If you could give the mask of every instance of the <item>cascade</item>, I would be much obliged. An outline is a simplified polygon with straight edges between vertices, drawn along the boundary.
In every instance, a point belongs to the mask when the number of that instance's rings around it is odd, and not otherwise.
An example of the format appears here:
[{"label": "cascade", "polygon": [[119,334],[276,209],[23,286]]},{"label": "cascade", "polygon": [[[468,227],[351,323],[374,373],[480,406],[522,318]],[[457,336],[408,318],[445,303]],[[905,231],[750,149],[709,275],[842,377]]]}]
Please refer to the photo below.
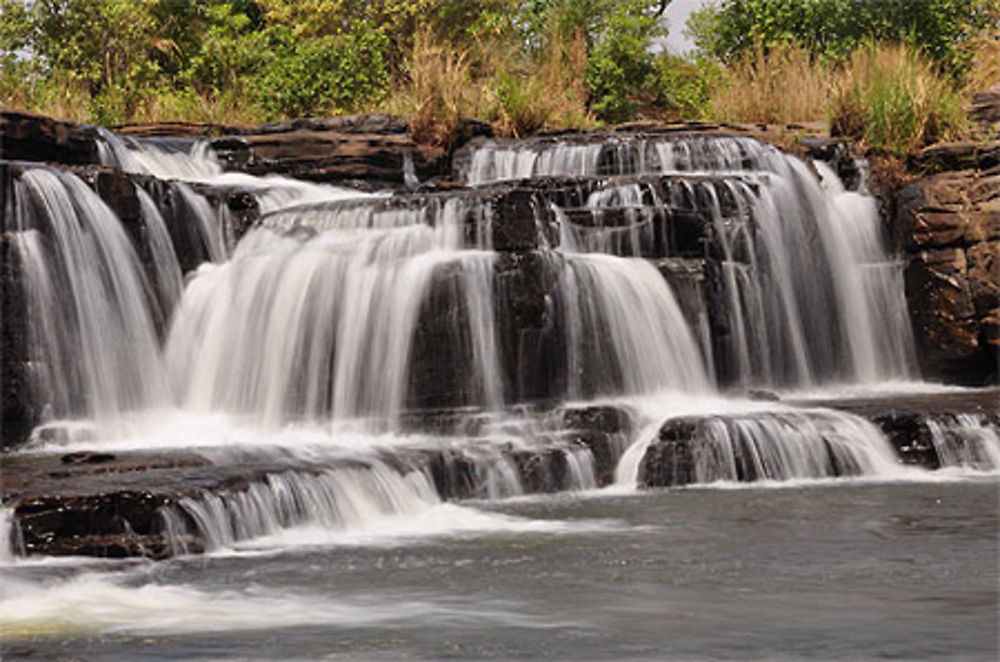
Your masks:
[{"label": "cascade", "polygon": [[[899,266],[890,257],[872,198],[843,188],[834,172],[748,138],[617,135],[598,143],[565,139],[488,144],[472,152],[461,191],[412,188],[406,192],[370,194],[284,179],[225,173],[204,143],[133,140],[102,132],[101,159],[126,171],[172,181],[140,179],[136,189],[142,228],[137,238],[78,176],[41,167],[27,168],[14,179],[14,211],[4,229],[12,233],[29,305],[31,373],[47,419],[79,418],[107,422],[128,414],[175,408],[179,416],[211,414],[266,434],[297,427],[321,428],[332,439],[350,429],[385,455],[352,457],[352,465],[274,472],[242,489],[207,491],[163,511],[164,528],[179,547],[194,534],[215,550],[303,525],[351,531],[456,498],[502,498],[540,490],[591,489],[615,480],[621,486],[650,485],[651,462],[673,463],[674,484],[894,474],[898,465],[884,434],[859,416],[827,410],[758,405],[723,406],[718,386],[785,388],[869,384],[913,377],[913,347]],[[537,412],[568,402],[642,406],[627,440],[604,457],[545,428]],[[959,416],[928,425],[942,465],[1000,468],[1000,439],[984,420]],[[428,465],[401,460],[414,448],[382,443],[376,434],[401,439],[444,410],[469,423],[434,438],[438,448],[455,444],[441,471],[465,472],[467,484],[453,494],[440,487]],[[214,208],[204,186],[240,186],[258,201],[261,219],[237,240],[225,206]],[[539,463],[523,461],[531,452],[559,458],[543,489],[524,479]],[[689,416],[700,416],[690,438],[666,438],[664,431]],[[151,258],[141,265],[136,242]]]},{"label": "cascade", "polygon": [[164,219],[154,201],[144,189],[138,188],[136,192],[140,203],[142,218],[147,231],[148,241],[153,261],[156,288],[159,295],[161,311],[166,317],[179,300],[183,290],[183,273]]},{"label": "cascade", "polygon": [[614,135],[601,142],[574,143],[571,139],[489,143],[473,152],[467,171],[458,173],[472,184],[545,176],[615,176],[640,174],[685,175],[684,179],[662,191],[648,184],[616,184],[613,178],[607,187],[590,195],[583,206],[589,213],[585,227],[573,222],[584,210],[568,207],[559,222],[571,226],[560,231],[564,250],[656,257],[682,256],[667,242],[656,240],[656,225],[671,219],[673,210],[691,207],[710,210],[731,331],[718,356],[708,357],[708,364],[730,365],[736,382],[744,386],[811,386],[827,382],[864,383],[913,378],[915,353],[902,287],[902,266],[890,258],[873,198],[861,192],[846,191],[830,167],[818,162],[809,164],[753,139],[736,137],[634,136]]},{"label": "cascade", "polygon": [[222,168],[208,144],[203,141],[187,141],[172,139],[137,139],[116,134],[104,128],[99,128],[98,155],[101,163],[118,168],[125,172],[151,175],[159,179],[176,180],[197,180],[214,178],[222,173]]},{"label": "cascade", "polygon": [[985,416],[973,414],[931,417],[926,424],[941,467],[970,468],[991,471],[1000,470],[1000,435],[996,426],[991,424]]},{"label": "cascade", "polygon": [[6,565],[12,563],[16,557],[24,554],[19,550],[18,539],[18,529],[12,509],[5,507],[0,507],[0,566]]},{"label": "cascade", "polygon": [[166,529],[174,541],[182,541],[190,522],[199,533],[209,551],[230,548],[237,542],[265,537],[295,526],[313,526],[332,531],[363,528],[388,517],[412,515],[439,501],[432,486],[421,472],[399,474],[378,461],[366,466],[330,470],[319,474],[288,472],[268,475],[265,482],[254,482],[246,490],[215,494],[207,493],[200,497],[183,499],[175,508],[163,511]]}]

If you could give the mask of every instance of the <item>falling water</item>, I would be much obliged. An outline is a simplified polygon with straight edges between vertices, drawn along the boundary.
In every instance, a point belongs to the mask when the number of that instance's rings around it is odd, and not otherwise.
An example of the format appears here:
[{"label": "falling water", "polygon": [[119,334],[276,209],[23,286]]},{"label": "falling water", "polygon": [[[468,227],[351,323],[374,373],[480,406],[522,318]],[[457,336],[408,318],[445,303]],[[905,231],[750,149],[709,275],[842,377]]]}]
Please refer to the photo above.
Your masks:
[{"label": "falling water", "polygon": [[19,530],[13,511],[9,508],[0,506],[0,566],[7,565],[13,563],[16,557],[20,555],[18,550]]},{"label": "falling water", "polygon": [[262,482],[252,482],[246,490],[204,494],[200,497],[183,499],[178,505],[179,512],[169,510],[164,512],[168,529],[176,533],[175,542],[188,530],[184,520],[190,520],[209,551],[230,548],[237,542],[275,535],[291,527],[311,526],[334,532],[361,528],[387,518],[412,515],[439,501],[433,487],[421,472],[401,474],[378,462],[369,465],[329,470],[321,473],[290,472],[271,474]]},{"label": "falling water", "polygon": [[[171,177],[165,196],[138,190],[152,277],[147,280],[119,220],[78,178],[37,167],[17,178],[15,228],[32,306],[33,353],[52,416],[106,417],[175,402],[189,412],[234,414],[241,423],[272,429],[292,424],[325,425],[333,435],[360,420],[364,432],[405,431],[401,422],[443,378],[457,381],[455,406],[487,414],[494,427],[455,451],[475,469],[473,497],[500,498],[524,493],[522,466],[500,444],[552,450],[561,468],[550,489],[590,489],[597,485],[593,455],[585,448],[556,443],[511,408],[535,397],[511,383],[512,350],[547,363],[545,399],[635,398],[713,400],[711,366],[729,365],[740,384],[809,385],[835,380],[862,382],[908,376],[912,352],[897,266],[889,260],[871,198],[844,190],[824,165],[811,166],[749,138],[617,138],[602,144],[559,142],[483,148],[472,155],[470,182],[543,175],[603,176],[648,172],[657,176],[589,182],[571,194],[533,191],[528,231],[537,230],[537,248],[529,254],[540,266],[540,326],[510,347],[504,326],[511,296],[497,273],[516,254],[494,250],[495,218],[485,195],[414,192],[409,197],[350,193],[286,180],[224,175],[204,148],[125,140],[106,134],[103,157],[127,170]],[[362,461],[363,466],[324,471],[275,473],[245,489],[190,498],[164,517],[179,542],[190,525],[216,549],[304,524],[346,529],[441,501],[425,471]],[[883,436],[857,416],[820,411],[708,417],[692,481],[808,478],[890,472],[896,466]],[[686,308],[702,310],[697,335],[664,272],[670,260],[717,261],[730,330],[720,350],[708,335],[708,299]],[[264,216],[235,246],[225,220],[199,190],[206,181],[244,186],[257,198]],[[617,468],[618,483],[635,485],[645,456],[667,420],[665,409],[650,412]],[[705,238],[696,252],[664,229],[683,214],[704,219]],[[191,229],[207,261],[182,277],[175,239]],[[154,324],[158,309],[171,320],[160,349]],[[449,351],[440,366],[431,348]]]},{"label": "falling water", "polygon": [[173,139],[137,139],[116,134],[106,129],[99,128],[98,155],[102,164],[113,166],[130,173],[145,174],[168,180],[202,180],[212,178],[222,173],[222,168],[208,144],[203,141],[185,141]]},{"label": "falling water", "polygon": [[[685,176],[675,185],[668,183],[667,196],[661,199],[655,186],[611,182],[588,198],[589,227],[581,228],[567,215],[570,210],[558,216],[565,250],[652,256],[657,224],[669,222],[673,209],[690,205],[711,215],[731,329],[722,355],[709,357],[708,364],[729,365],[737,383],[747,386],[809,386],[826,382],[868,383],[913,377],[915,352],[903,292],[900,265],[890,258],[873,198],[863,193],[845,191],[834,173],[822,163],[807,164],[755,139],[736,137],[653,137],[613,136],[601,143],[574,143],[568,140],[489,144],[473,152],[466,178],[473,184],[535,176],[600,176],[656,173]],[[619,210],[625,222],[611,226],[604,220],[611,210]],[[675,255],[667,244],[665,258]]]},{"label": "falling water", "polygon": [[962,414],[954,416],[931,417],[927,421],[930,437],[938,458],[941,467],[969,468],[988,471],[1000,470],[1000,435],[996,426],[991,424],[985,416],[973,414]]},{"label": "falling water", "polygon": [[159,294],[162,311],[167,315],[180,299],[183,288],[183,274],[170,235],[160,211],[145,189],[137,188],[136,192],[140,203],[142,218],[145,226],[154,269],[156,287]]},{"label": "falling water", "polygon": [[78,415],[107,418],[128,410],[144,409],[164,402],[167,392],[151,310],[152,292],[134,250],[118,219],[96,194],[74,175],[40,168],[27,169],[15,182],[15,208],[11,219],[27,297],[31,334],[30,356],[35,366],[36,392],[50,418]]}]

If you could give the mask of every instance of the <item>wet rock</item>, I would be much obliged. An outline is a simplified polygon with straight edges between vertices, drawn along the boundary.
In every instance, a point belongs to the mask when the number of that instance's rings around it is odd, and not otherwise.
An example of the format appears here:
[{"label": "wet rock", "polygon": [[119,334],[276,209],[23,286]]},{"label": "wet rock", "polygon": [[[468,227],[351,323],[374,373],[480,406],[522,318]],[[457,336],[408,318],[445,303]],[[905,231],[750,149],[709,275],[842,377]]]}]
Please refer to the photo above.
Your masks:
[{"label": "wet rock", "polygon": [[560,409],[553,414],[553,427],[561,431],[560,438],[571,444],[586,448],[590,453],[593,461],[596,484],[601,487],[613,484],[615,477],[615,469],[619,460],[634,432],[634,425],[632,413],[623,408],[609,405]]},{"label": "wet rock", "polygon": [[561,396],[565,391],[565,337],[556,326],[555,291],[558,275],[558,266],[553,262],[554,256],[540,251],[519,253],[503,253],[498,256],[494,268],[494,298],[505,400],[509,402],[539,401]]},{"label": "wet rock", "polygon": [[[17,236],[13,233],[5,231],[0,238],[0,339],[0,448],[5,449],[21,444],[41,418],[41,413],[33,396],[32,370],[29,361],[29,334],[26,299],[21,276],[21,265],[16,244]],[[0,188],[7,189],[10,185],[8,171],[0,166]],[[7,208],[3,206],[5,218],[9,218]]]},{"label": "wet rock", "polygon": [[684,486],[698,482],[695,457],[698,431],[697,420],[674,420],[665,425],[661,431],[657,440],[650,444],[640,466],[639,485],[646,487]]}]

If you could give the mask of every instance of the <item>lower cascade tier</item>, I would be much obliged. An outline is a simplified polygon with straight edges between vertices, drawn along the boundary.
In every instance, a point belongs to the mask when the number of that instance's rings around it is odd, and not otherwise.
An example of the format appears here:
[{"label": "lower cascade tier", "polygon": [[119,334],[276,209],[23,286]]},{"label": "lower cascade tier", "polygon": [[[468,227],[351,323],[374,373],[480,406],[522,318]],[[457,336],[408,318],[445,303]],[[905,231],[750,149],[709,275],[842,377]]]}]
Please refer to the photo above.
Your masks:
[{"label": "lower cascade tier", "polygon": [[187,449],[96,451],[71,440],[53,441],[36,450],[3,457],[3,515],[0,533],[5,539],[4,559],[28,555],[146,556],[152,558],[265,546],[275,541],[329,544],[420,526],[440,515],[453,527],[481,527],[478,512],[461,504],[556,492],[617,493],[635,486],[642,488],[766,482],[777,484],[815,479],[927,480],[929,470],[943,470],[946,475],[964,476],[1000,472],[1000,414],[996,407],[997,390],[924,395],[789,404],[775,402],[720,400],[702,402],[700,413],[656,417],[648,403],[606,404],[498,417],[461,410],[422,417],[426,432],[405,437],[361,437],[362,446],[341,443],[349,435],[322,438],[302,432],[293,444],[240,444]]}]

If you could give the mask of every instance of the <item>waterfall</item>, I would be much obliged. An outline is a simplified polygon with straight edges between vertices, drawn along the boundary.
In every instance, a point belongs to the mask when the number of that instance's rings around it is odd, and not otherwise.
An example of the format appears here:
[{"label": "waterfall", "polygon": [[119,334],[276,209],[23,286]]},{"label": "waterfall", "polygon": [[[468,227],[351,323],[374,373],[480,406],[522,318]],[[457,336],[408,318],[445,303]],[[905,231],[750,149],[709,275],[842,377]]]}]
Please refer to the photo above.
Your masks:
[{"label": "waterfall", "polygon": [[204,180],[220,175],[222,168],[208,144],[203,141],[186,141],[174,139],[137,139],[119,135],[99,127],[98,155],[101,163],[118,168],[125,172],[151,175],[159,179],[178,180]]},{"label": "waterfall", "polygon": [[562,272],[560,293],[567,333],[568,398],[576,399],[598,395],[639,394],[668,389],[708,392],[709,384],[698,346],[667,283],[659,272],[648,261],[593,254],[567,254]]},{"label": "waterfall", "polygon": [[139,410],[162,404],[167,397],[167,387],[151,310],[153,293],[121,222],[93,191],[74,175],[41,168],[30,168],[15,180],[14,211],[5,230],[12,231],[28,305],[30,348],[36,394],[49,419],[79,415],[108,419],[128,410]]},{"label": "waterfall", "polygon": [[[15,177],[10,231],[29,304],[31,373],[46,419],[81,417],[105,422],[138,411],[177,407],[179,417],[219,413],[228,425],[256,430],[320,429],[334,439],[348,428],[378,446],[374,432],[402,439],[443,409],[466,421],[482,415],[487,429],[434,438],[438,446],[454,443],[455,471],[470,471],[469,485],[456,498],[502,498],[545,489],[591,489],[608,481],[609,467],[594,468],[598,452],[553,435],[530,408],[550,411],[564,401],[653,402],[626,448],[613,449],[618,484],[636,485],[673,419],[702,414],[687,482],[788,479],[893,473],[896,465],[883,435],[858,417],[821,410],[746,413],[744,404],[715,412],[715,383],[739,388],[866,384],[912,376],[913,353],[899,264],[891,259],[871,196],[843,189],[833,172],[748,138],[614,135],[599,143],[567,138],[489,144],[472,153],[465,188],[432,187],[373,195],[285,179],[226,174],[202,143],[134,140],[103,133],[102,159],[128,171],[169,178],[135,180],[141,223],[118,219],[91,189],[72,174],[31,167]],[[437,494],[424,468],[401,471],[386,453],[385,464],[276,474],[248,488],[186,500],[165,518],[181,540],[191,525],[217,548],[307,523],[349,528],[371,517],[406,516],[405,502],[431,504],[454,495]],[[964,420],[940,421],[933,436],[944,465],[998,466],[994,429]],[[237,186],[258,200],[262,217],[236,242],[214,186]],[[571,177],[506,185],[505,178]],[[545,481],[524,477],[547,461]],[[551,455],[527,465],[524,457],[543,450]]]},{"label": "waterfall", "polygon": [[138,188],[136,192],[140,203],[142,218],[145,225],[154,268],[155,282],[160,299],[161,310],[165,318],[180,299],[183,288],[183,273],[176,255],[175,249],[164,219],[154,201],[144,189]]},{"label": "waterfall", "polygon": [[18,525],[14,516],[14,512],[9,508],[0,506],[0,566],[9,565],[19,556],[23,556],[23,551],[20,547],[19,540],[20,538]]},{"label": "waterfall", "polygon": [[[171,533],[179,552],[184,552],[184,534],[198,533],[208,551],[232,548],[237,542],[272,536],[294,527],[312,526],[335,532],[361,528],[391,517],[406,517],[439,502],[433,487],[420,471],[401,474],[374,460],[369,465],[329,470],[321,473],[291,472],[269,474],[264,481],[250,483],[245,490],[206,494],[181,500],[175,508],[163,511],[165,530]],[[192,522],[194,531],[189,531],[187,522]]]},{"label": "waterfall", "polygon": [[985,416],[973,414],[962,414],[954,416],[941,416],[928,418],[927,425],[940,466],[952,468],[967,468],[990,471],[1000,470],[1000,432]]},{"label": "waterfall", "polygon": [[897,471],[898,462],[881,432],[870,423],[856,416],[840,412],[815,410],[810,412],[783,412],[757,417],[711,418],[704,423],[705,444],[695,452],[693,482],[780,480],[869,475],[891,475]]},{"label": "waterfall", "polygon": [[583,208],[566,208],[557,216],[564,250],[651,257],[661,243],[664,257],[683,257],[663,239],[658,240],[656,226],[674,223],[675,209],[689,208],[709,211],[731,330],[718,356],[708,357],[708,365],[727,366],[741,386],[813,386],[828,382],[869,383],[914,377],[915,352],[902,285],[902,266],[890,257],[874,200],[862,192],[846,192],[834,173],[822,163],[808,164],[754,139],[738,137],[635,136],[614,135],[601,142],[574,143],[572,138],[488,144],[474,151],[465,178],[472,184],[539,176],[603,177],[642,174],[684,176],[676,182],[629,184],[609,180],[605,188],[590,195]]}]

